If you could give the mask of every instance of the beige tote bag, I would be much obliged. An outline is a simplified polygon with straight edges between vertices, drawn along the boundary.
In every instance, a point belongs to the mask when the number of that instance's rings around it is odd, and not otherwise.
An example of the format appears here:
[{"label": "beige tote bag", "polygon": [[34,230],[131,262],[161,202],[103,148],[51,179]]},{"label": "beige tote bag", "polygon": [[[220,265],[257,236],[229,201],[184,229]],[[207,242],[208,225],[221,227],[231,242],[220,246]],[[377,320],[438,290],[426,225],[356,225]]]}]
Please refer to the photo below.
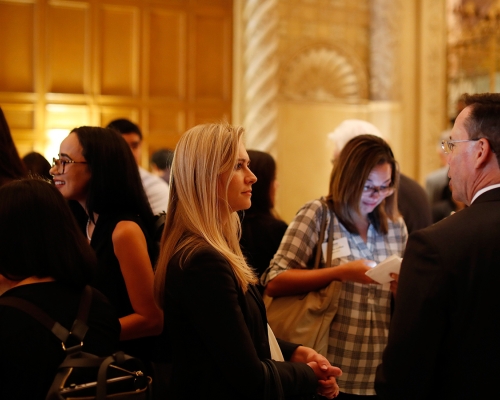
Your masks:
[{"label": "beige tote bag", "polygon": [[[327,286],[319,290],[300,295],[286,296],[273,298],[264,294],[264,302],[266,306],[268,322],[274,333],[278,338],[312,348],[325,357],[327,356],[330,326],[337,311],[339,298],[342,285],[340,281],[333,281]],[[326,228],[326,214],[329,208],[323,198],[321,199],[323,210],[321,228],[315,259],[314,268],[318,268],[321,255],[321,246],[323,242]],[[333,216],[332,214],[327,249],[327,257],[326,267],[331,266],[331,261],[333,241]]]}]

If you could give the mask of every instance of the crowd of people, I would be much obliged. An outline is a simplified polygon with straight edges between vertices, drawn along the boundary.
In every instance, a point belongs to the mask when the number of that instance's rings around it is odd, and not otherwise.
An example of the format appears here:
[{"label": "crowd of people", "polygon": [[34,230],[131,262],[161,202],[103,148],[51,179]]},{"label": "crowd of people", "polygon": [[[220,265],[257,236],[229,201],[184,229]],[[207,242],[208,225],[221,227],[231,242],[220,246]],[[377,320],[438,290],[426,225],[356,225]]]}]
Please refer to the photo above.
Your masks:
[{"label": "crowd of people", "polygon": [[[362,120],[345,120],[329,137],[335,144],[328,193],[303,205],[288,225],[275,210],[277,163],[269,153],[245,148],[244,129],[227,123],[201,124],[184,132],[174,150],[161,149],[152,155],[153,173],[141,168],[142,131],[133,121],[116,119],[104,127],[78,126],[61,142],[58,155],[51,164],[38,152],[19,157],[4,114],[0,108],[0,298],[29,300],[70,330],[85,286],[91,285],[93,293],[83,350],[102,357],[120,350],[144,361],[145,373],[153,378],[153,399],[192,399],[205,397],[223,399],[333,399],[452,399],[487,398],[494,391],[500,347],[496,345],[496,324],[500,302],[495,290],[500,261],[497,243],[500,232],[500,94],[463,95],[465,105],[441,144],[446,164],[448,206],[438,217],[422,186],[402,174],[387,139],[374,125]],[[44,399],[65,352],[52,333],[20,310],[0,302],[0,399]],[[327,353],[276,337],[268,323],[263,295],[274,297],[302,295],[327,287],[333,281],[342,281],[337,310],[329,329]],[[403,257],[400,272],[390,274],[388,283],[378,283],[366,274],[390,256]],[[156,237],[159,214],[164,213],[162,239]],[[313,268],[319,248],[322,254],[319,268]]]}]

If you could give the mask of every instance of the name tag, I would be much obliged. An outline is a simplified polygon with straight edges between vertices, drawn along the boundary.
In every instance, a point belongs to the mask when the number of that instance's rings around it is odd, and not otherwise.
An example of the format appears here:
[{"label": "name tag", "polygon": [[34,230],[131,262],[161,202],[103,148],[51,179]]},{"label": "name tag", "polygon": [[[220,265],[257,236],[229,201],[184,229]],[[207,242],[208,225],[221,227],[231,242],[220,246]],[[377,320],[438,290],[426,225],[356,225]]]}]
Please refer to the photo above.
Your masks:
[{"label": "name tag", "polygon": [[[351,253],[347,237],[344,237],[333,240],[332,259],[342,258],[350,255]],[[323,261],[326,262],[326,258],[328,242],[322,244]]]}]

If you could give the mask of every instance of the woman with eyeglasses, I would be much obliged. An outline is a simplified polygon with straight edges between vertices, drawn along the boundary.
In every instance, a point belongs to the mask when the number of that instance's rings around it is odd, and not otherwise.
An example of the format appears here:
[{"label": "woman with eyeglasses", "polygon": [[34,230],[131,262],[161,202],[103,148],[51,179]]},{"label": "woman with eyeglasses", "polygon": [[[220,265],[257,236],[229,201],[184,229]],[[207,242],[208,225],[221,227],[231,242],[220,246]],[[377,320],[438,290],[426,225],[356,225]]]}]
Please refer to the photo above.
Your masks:
[{"label": "woman with eyeglasses", "polygon": [[378,284],[364,274],[372,267],[392,255],[402,256],[407,238],[407,229],[397,209],[397,189],[399,178],[398,165],[388,144],[382,139],[373,135],[359,135],[347,143],[334,163],[331,175],[329,193],[326,197],[329,207],[324,242],[328,243],[329,227],[333,223],[334,235],[331,268],[307,269],[312,267],[323,214],[320,200],[314,200],[304,205],[298,212],[288,228],[278,250],[261,280],[269,296],[278,297],[305,293],[323,288],[334,280],[342,281],[339,308],[331,326],[327,359],[333,364],[341,368],[344,374],[337,379],[340,389],[339,399],[360,398],[376,398],[374,386],[376,368],[380,362],[387,341],[391,310],[391,298],[397,287],[397,275],[392,283]]},{"label": "woman with eyeglasses", "polygon": [[112,130],[98,127],[83,126],[75,129],[61,142],[59,155],[50,171],[53,176],[55,186],[69,202],[79,222],[81,229],[97,255],[98,268],[92,284],[103,293],[117,310],[121,325],[120,346],[126,353],[147,361],[150,357],[151,337],[161,334],[163,323],[163,314],[154,302],[153,289],[154,276],[153,267],[157,254],[156,243],[150,237],[155,221],[144,191],[136,164],[129,147],[120,134]]}]

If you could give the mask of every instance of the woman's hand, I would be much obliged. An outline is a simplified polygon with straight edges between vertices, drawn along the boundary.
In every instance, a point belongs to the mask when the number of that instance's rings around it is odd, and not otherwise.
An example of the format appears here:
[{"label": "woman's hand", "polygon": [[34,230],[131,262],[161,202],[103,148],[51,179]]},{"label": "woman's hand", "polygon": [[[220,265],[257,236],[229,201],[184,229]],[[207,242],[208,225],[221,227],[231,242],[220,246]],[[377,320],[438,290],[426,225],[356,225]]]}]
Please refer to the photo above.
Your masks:
[{"label": "woman's hand", "polygon": [[377,264],[373,261],[365,259],[358,259],[335,267],[335,269],[341,269],[340,276],[342,281],[350,281],[365,284],[371,284],[376,282],[364,274],[369,270]]},{"label": "woman's hand", "polygon": [[390,289],[395,299],[396,295],[398,286],[399,274],[393,273],[392,274],[391,272],[390,277],[394,279],[394,280],[390,282]]},{"label": "woman's hand", "polygon": [[339,392],[339,387],[336,381],[335,377],[341,375],[342,371],[337,367],[321,365],[316,362],[308,362],[307,365],[312,368],[315,374],[318,379],[318,384],[317,393],[323,396],[331,399],[337,396]]},{"label": "woman's hand", "polygon": [[303,346],[299,346],[292,355],[290,361],[297,362],[303,362],[310,366],[313,370],[318,379],[318,394],[328,398],[333,398],[337,396],[339,392],[339,388],[335,378],[343,373],[339,368],[331,366],[330,362],[323,356],[311,348]]},{"label": "woman's hand", "polygon": [[340,391],[339,387],[334,376],[330,376],[328,380],[318,380],[319,386],[317,392],[320,395],[329,399],[333,399],[333,398],[337,397]]}]

